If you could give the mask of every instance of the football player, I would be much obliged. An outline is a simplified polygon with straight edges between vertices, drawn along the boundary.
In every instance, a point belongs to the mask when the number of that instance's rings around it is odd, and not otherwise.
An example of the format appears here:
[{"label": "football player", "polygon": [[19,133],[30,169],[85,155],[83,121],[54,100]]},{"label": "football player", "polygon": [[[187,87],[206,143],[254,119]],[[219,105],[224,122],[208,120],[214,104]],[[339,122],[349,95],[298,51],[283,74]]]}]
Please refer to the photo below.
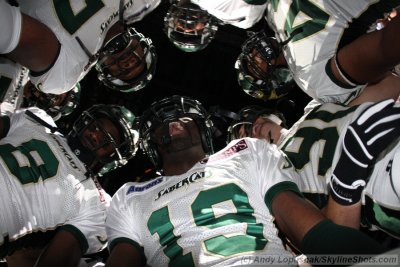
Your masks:
[{"label": "football player", "polygon": [[[365,103],[356,107],[351,107],[330,103],[326,103],[308,107],[308,111],[291,128],[287,128],[284,116],[279,112],[259,106],[246,106],[239,113],[240,119],[234,121],[228,129],[228,142],[236,138],[251,137],[266,140],[270,143],[276,144],[290,159],[299,175],[300,179],[299,187],[304,196],[322,209],[326,206],[328,198],[329,184],[334,170],[339,160],[347,128],[363,113],[371,107],[372,103]],[[394,147],[388,147],[385,152],[371,167],[371,172],[368,177],[368,181],[360,197],[362,202],[362,213],[361,224],[372,230],[378,229],[400,239],[400,229],[396,226],[400,225],[400,214],[398,208],[400,204],[399,192],[400,186],[396,179],[400,164],[400,144],[395,140]],[[400,116],[400,111],[397,111],[397,116]],[[385,117],[377,113],[377,116]],[[384,129],[389,130],[390,126]],[[357,153],[362,154],[361,150]]]},{"label": "football player", "polygon": [[266,6],[266,0],[256,1],[258,0],[215,0],[211,1],[205,0],[177,0],[171,5],[164,19],[164,30],[171,42],[180,49],[186,52],[194,52],[204,49],[215,37],[219,25],[228,24],[245,29],[249,28],[262,19]]},{"label": "football player", "polygon": [[30,71],[30,79],[37,88],[45,93],[60,94],[69,90],[86,75],[89,70],[97,63],[96,68],[99,72],[99,79],[110,88],[124,92],[131,92],[139,90],[149,83],[155,73],[156,56],[155,49],[150,39],[145,37],[129,24],[139,20],[158,6],[161,0],[150,1],[146,0],[138,1],[126,0],[116,1],[110,0],[99,2],[90,2],[82,5],[81,1],[56,1],[43,0],[39,1],[19,1],[20,10],[1,1],[1,13],[12,14],[3,17],[4,22],[3,26],[14,30],[7,30],[8,36],[4,35],[7,41],[0,45],[0,53],[27,67]]},{"label": "football player", "polygon": [[[258,96],[269,95],[274,88],[270,86],[270,80],[280,80],[275,78],[286,64],[299,87],[310,96],[320,102],[330,102],[348,104],[353,100],[352,104],[359,104],[370,100],[375,101],[390,98],[396,99],[399,94],[399,78],[391,73],[394,66],[400,62],[399,44],[400,17],[395,17],[381,30],[370,31],[370,27],[399,5],[400,1],[376,1],[372,0],[354,1],[292,1],[282,0],[267,2],[266,18],[270,27],[275,33],[276,39],[267,37],[262,33],[246,42],[238,63],[239,81],[247,87],[251,84],[252,96]],[[258,67],[253,55],[261,55],[266,62],[265,66]],[[254,75],[253,69],[260,69],[264,76]]]},{"label": "football player", "polygon": [[[106,266],[223,266],[252,265],[259,255],[269,255],[276,258],[292,259],[292,254],[284,248],[278,236],[274,222],[306,253],[377,253],[377,244],[359,231],[350,228],[338,226],[325,219],[319,210],[303,198],[294,181],[297,175],[290,163],[276,147],[262,140],[248,138],[232,142],[225,148],[213,155],[211,131],[212,124],[208,114],[199,102],[187,97],[173,96],[153,103],[140,117],[139,132],[141,137],[140,146],[162,175],[144,183],[128,183],[122,186],[113,197],[110,207],[107,212],[107,229],[110,253]],[[296,265],[293,260],[286,265]]]},{"label": "football player", "polygon": [[107,241],[105,226],[105,210],[109,203],[110,197],[101,187],[96,177],[125,164],[136,153],[138,134],[132,127],[136,117],[124,107],[112,105],[95,105],[82,113],[75,123],[71,132],[66,137],[59,133],[53,119],[42,110],[35,107],[18,110],[8,116],[0,116],[0,171],[2,178],[0,182],[2,191],[0,199],[0,258],[5,258],[9,267],[47,266],[77,266],[82,255],[96,253],[103,249]]}]

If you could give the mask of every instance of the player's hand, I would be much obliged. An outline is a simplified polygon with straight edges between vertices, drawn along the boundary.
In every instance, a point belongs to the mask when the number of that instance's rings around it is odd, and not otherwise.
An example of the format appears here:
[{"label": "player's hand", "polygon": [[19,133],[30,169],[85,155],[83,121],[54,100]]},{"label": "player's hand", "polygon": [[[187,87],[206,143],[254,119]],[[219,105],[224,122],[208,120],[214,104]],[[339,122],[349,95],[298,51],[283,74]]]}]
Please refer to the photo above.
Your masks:
[{"label": "player's hand", "polygon": [[386,150],[399,136],[400,132],[400,107],[394,107],[394,100],[387,100],[377,103],[365,109],[356,120],[350,124],[346,132],[343,142],[343,148],[341,154],[330,181],[331,195],[338,203],[345,205],[350,205],[359,201],[361,197],[361,193],[366,184],[367,179],[375,161],[379,154]]}]

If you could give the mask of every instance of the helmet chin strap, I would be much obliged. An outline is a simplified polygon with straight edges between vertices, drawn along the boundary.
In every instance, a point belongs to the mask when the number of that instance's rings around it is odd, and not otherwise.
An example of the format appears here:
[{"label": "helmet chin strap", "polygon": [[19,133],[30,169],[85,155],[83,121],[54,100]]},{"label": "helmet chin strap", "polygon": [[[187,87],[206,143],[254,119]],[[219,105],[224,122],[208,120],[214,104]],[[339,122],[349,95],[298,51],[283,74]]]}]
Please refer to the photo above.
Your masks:
[{"label": "helmet chin strap", "polygon": [[169,133],[169,122],[168,124],[164,124],[162,130],[163,134],[161,138],[161,141],[162,145],[169,145],[171,142],[171,137]]}]

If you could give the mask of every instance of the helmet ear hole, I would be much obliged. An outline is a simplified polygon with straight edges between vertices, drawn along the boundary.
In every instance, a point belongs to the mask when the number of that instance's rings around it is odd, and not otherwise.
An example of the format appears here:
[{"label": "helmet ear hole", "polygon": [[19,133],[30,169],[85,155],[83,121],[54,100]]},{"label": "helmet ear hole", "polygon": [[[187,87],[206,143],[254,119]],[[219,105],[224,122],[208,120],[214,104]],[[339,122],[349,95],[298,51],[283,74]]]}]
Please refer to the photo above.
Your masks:
[{"label": "helmet ear hole", "polygon": [[208,119],[205,121],[206,127],[210,128],[213,127],[213,123],[212,120]]}]

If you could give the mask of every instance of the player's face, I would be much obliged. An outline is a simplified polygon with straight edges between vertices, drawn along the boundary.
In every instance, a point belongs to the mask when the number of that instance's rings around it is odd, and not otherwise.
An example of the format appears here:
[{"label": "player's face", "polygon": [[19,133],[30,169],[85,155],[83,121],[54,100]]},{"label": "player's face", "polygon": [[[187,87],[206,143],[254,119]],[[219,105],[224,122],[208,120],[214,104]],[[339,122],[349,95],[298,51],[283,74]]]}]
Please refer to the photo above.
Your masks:
[{"label": "player's face", "polygon": [[[264,58],[262,57],[258,51],[254,49],[251,54],[252,63],[248,62],[247,63],[247,67],[250,73],[258,79],[262,79],[263,78],[261,75],[265,76],[267,74],[268,70],[268,64]],[[270,63],[273,65],[275,64],[275,60],[273,58]],[[254,70],[254,66],[257,69],[257,71]],[[254,65],[253,67],[252,65],[253,63]]]},{"label": "player's face", "polygon": [[107,67],[110,74],[114,77],[124,81],[128,81],[137,77],[144,69],[146,65],[144,51],[140,44],[138,40],[133,39],[126,49],[120,52],[110,56],[103,62]]},{"label": "player's face", "polygon": [[254,138],[263,139],[265,139],[270,142],[275,144],[278,142],[281,135],[281,131],[282,127],[279,125],[266,118],[266,116],[260,115],[252,125],[251,133],[250,135],[246,129],[246,125],[242,125],[239,130],[239,137],[241,138],[250,136]]},{"label": "player's face", "polygon": [[193,25],[184,24],[177,19],[176,18],[175,22],[177,30],[182,32],[185,33],[200,33],[204,30],[205,26],[205,24],[201,22],[197,22]]},{"label": "player's face", "polygon": [[118,146],[121,142],[119,132],[115,125],[108,119],[103,118],[92,123],[83,131],[82,136],[82,144],[90,150],[95,152],[96,156],[100,158],[104,158],[110,155],[115,152],[114,146],[110,141],[112,138]]},{"label": "player's face", "polygon": [[261,139],[265,139],[270,142],[276,144],[279,140],[281,133],[281,129],[283,128],[279,125],[273,122],[264,116],[260,115],[253,124],[252,131],[252,136],[255,138]]},{"label": "player's face", "polygon": [[[201,13],[190,11],[192,12],[187,12],[179,13],[175,14],[174,19],[174,23],[177,31],[179,31],[183,33],[192,34],[201,34],[205,27],[204,21],[208,18],[206,17],[202,17]],[[181,7],[185,7],[188,3],[183,3]]]},{"label": "player's face", "polygon": [[[153,136],[157,141],[160,150],[163,150],[172,152],[177,151],[181,151],[193,147],[194,144],[198,144],[200,140],[200,135],[199,130],[196,124],[192,118],[187,117],[183,117],[178,119],[160,126],[155,129]],[[169,143],[162,142],[167,138],[171,138]],[[165,135],[168,134],[168,136]]]}]

